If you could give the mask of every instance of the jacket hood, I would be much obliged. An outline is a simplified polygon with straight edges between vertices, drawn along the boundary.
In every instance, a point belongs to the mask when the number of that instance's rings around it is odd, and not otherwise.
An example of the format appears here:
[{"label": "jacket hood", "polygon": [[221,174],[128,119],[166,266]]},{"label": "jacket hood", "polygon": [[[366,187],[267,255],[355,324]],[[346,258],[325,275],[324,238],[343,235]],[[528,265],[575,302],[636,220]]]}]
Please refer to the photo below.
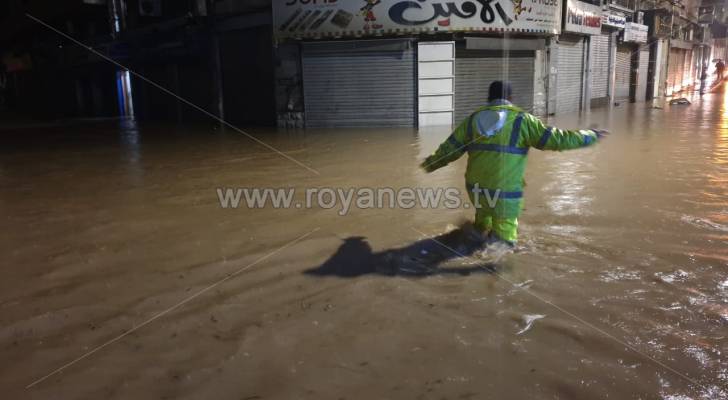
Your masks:
[{"label": "jacket hood", "polygon": [[479,112],[476,116],[477,133],[487,137],[491,137],[498,133],[503,127],[505,125],[508,114],[508,110],[502,109],[497,110],[484,110]]}]

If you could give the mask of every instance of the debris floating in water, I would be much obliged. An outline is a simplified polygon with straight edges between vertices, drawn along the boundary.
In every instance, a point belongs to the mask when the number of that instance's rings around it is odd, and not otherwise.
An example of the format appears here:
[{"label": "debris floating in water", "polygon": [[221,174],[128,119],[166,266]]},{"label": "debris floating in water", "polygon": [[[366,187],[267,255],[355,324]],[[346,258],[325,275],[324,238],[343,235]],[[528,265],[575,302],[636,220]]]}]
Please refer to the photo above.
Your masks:
[{"label": "debris floating in water", "polygon": [[681,269],[679,269],[671,273],[658,272],[655,275],[657,278],[666,283],[682,282],[686,280],[690,277],[689,273]]},{"label": "debris floating in water", "polygon": [[691,102],[686,98],[677,98],[679,99],[674,99],[670,100],[669,104],[672,105],[691,105]]},{"label": "debris floating in water", "polygon": [[534,281],[530,279],[523,282],[516,284],[515,286],[522,288],[529,288]]},{"label": "debris floating in water", "polygon": [[525,315],[524,314],[523,320],[525,324],[526,324],[524,328],[517,332],[516,335],[520,335],[524,333],[530,329],[535,321],[546,317],[546,315],[542,315],[538,314],[528,315],[529,314]]}]

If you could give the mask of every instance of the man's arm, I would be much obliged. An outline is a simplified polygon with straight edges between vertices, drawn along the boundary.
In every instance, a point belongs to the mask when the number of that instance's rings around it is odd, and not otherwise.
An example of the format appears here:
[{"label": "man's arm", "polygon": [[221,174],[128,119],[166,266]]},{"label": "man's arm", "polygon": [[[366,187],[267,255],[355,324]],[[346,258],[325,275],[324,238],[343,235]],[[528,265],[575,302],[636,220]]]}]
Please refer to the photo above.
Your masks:
[{"label": "man's arm", "polygon": [[459,125],[445,141],[440,145],[435,153],[425,159],[420,166],[427,172],[432,172],[440,168],[445,166],[461,157],[467,150],[468,140],[468,124],[472,122],[472,118],[469,117]]},{"label": "man's arm", "polygon": [[601,131],[591,129],[587,130],[566,130],[547,126],[539,119],[534,116],[528,114],[524,117],[523,126],[527,146],[534,147],[543,150],[547,150],[560,151],[581,148],[594,144],[602,135]]}]

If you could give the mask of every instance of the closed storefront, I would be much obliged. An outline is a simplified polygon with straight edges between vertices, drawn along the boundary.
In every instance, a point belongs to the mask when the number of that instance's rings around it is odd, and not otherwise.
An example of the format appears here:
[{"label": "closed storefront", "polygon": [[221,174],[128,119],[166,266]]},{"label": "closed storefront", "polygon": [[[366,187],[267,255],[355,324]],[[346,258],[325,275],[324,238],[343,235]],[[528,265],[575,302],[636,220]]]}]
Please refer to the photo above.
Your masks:
[{"label": "closed storefront", "polygon": [[667,94],[670,95],[680,92],[682,89],[682,79],[684,71],[685,59],[685,50],[676,48],[671,48],[668,63],[668,81]]},{"label": "closed storefront", "polygon": [[630,102],[637,102],[645,100],[647,89],[647,77],[649,66],[649,47],[647,46],[648,26],[633,22],[627,22],[622,33],[622,43],[617,47],[615,77],[615,100],[622,100],[629,99]]},{"label": "closed storefront", "polygon": [[[609,42],[602,39],[602,10],[596,1],[566,0],[562,34],[552,48],[551,59],[552,68],[555,72],[553,83],[555,90],[550,91],[550,101],[555,102],[555,114],[577,112],[589,107],[592,96],[606,97],[608,81],[600,78],[592,78],[590,73],[595,67],[601,69],[608,68],[608,61],[595,51],[589,51],[589,44],[594,43],[600,49],[608,48]],[[592,95],[592,84],[596,84],[596,92]],[[592,55],[601,57],[592,61]]]},{"label": "closed storefront", "polygon": [[415,60],[412,42],[405,40],[374,40],[368,41],[334,42],[324,43],[304,43],[302,62],[306,127],[371,126],[411,127],[416,124]]},{"label": "closed storefront", "polygon": [[670,43],[671,48],[669,53],[667,82],[667,96],[684,91],[686,92],[696,85],[700,83],[701,65],[701,60],[702,52],[700,47],[696,47],[692,41],[673,39]]},{"label": "closed storefront", "polygon": [[556,108],[556,113],[565,113],[578,111],[580,109],[583,89],[585,53],[584,36],[561,36],[557,48],[557,73],[556,83],[557,87]]},{"label": "closed storefront", "polygon": [[[606,102],[602,101],[598,101],[599,97],[595,97],[602,94],[600,85],[595,83],[596,89],[593,89],[592,96],[593,97],[592,104],[605,104],[613,103],[619,93],[623,95],[625,89],[616,90],[617,80],[617,43],[623,39],[624,31],[627,25],[627,19],[623,10],[608,8],[603,15],[602,33],[599,37],[593,36],[592,39],[591,54],[597,67],[592,69],[592,78],[594,82],[606,81]],[[622,70],[619,77],[624,81],[625,76]],[[624,54],[618,57],[623,60]],[[601,68],[598,66],[606,66]]]},{"label": "closed storefront", "polygon": [[591,91],[590,93],[592,106],[608,104],[610,67],[610,60],[611,38],[609,34],[603,35],[595,35],[590,38],[590,51],[591,73],[590,77],[591,83]]},{"label": "closed storefront", "polygon": [[632,46],[626,45],[618,45],[615,60],[615,88],[614,92],[615,100],[628,100],[630,97],[631,75]]},{"label": "closed storefront", "polygon": [[529,111],[533,108],[535,51],[515,51],[505,52],[497,50],[478,50],[458,49],[456,53],[455,72],[455,120],[457,124],[477,108],[487,104],[488,90],[490,83],[496,80],[503,80],[511,82],[513,90],[513,102],[525,110]]},{"label": "closed storefront", "polygon": [[703,47],[695,47],[692,53],[692,57],[693,73],[692,77],[694,85],[696,85],[696,89],[699,90],[700,81],[700,77],[702,69],[702,64],[701,60],[703,55]]},{"label": "closed storefront", "polygon": [[685,50],[685,56],[684,73],[682,83],[684,90],[688,88],[693,85],[694,76],[695,70],[693,60],[693,50]]},{"label": "closed storefront", "polygon": [[649,64],[649,47],[645,46],[641,46],[639,50],[637,81],[637,85],[635,97],[635,101],[645,101],[647,93],[648,68]]}]

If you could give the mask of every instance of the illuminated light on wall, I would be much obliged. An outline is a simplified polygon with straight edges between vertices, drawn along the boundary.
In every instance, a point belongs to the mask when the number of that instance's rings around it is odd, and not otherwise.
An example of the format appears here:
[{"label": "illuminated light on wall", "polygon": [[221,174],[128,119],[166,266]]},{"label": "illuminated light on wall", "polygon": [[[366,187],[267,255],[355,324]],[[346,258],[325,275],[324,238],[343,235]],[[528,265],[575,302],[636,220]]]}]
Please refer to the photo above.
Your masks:
[{"label": "illuminated light on wall", "polygon": [[130,74],[128,70],[117,71],[117,92],[119,108],[119,112],[121,116],[134,117],[134,110]]}]

